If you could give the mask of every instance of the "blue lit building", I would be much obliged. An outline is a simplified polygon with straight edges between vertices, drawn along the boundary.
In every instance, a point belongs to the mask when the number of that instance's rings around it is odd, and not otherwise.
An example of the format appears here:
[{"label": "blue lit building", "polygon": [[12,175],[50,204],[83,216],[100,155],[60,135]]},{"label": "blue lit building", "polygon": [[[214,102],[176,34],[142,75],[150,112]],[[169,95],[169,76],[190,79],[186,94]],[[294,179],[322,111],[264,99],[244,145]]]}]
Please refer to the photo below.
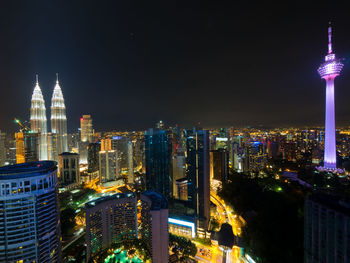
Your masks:
[{"label": "blue lit building", "polygon": [[167,198],[172,196],[173,189],[172,180],[173,182],[171,159],[171,154],[172,150],[171,143],[169,139],[167,131],[155,129],[150,129],[145,132],[145,149],[146,171],[146,186],[147,190],[152,190],[156,191],[160,193]]},{"label": "blue lit building", "polygon": [[0,167],[0,262],[61,262],[60,228],[59,211],[57,196],[58,191],[57,166],[55,162],[51,161],[36,162]]}]

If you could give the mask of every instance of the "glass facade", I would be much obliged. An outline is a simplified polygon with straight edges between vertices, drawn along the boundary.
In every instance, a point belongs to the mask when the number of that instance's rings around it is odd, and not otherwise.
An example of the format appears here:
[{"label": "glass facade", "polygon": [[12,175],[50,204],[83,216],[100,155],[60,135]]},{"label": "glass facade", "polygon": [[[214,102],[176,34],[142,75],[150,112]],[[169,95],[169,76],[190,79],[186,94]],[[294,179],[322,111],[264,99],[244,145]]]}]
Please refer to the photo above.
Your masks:
[{"label": "glass facade", "polygon": [[0,169],[0,262],[59,262],[61,257],[60,238],[59,210],[57,199],[58,186],[57,177],[57,168],[54,162],[47,161],[45,162],[40,162],[9,166],[5,166]]},{"label": "glass facade", "polygon": [[160,193],[166,197],[172,196],[173,189],[172,180],[171,149],[172,151],[171,143],[169,140],[167,131],[161,130],[155,130],[151,129],[145,133],[145,148],[146,170],[146,186],[147,190],[153,190]]}]

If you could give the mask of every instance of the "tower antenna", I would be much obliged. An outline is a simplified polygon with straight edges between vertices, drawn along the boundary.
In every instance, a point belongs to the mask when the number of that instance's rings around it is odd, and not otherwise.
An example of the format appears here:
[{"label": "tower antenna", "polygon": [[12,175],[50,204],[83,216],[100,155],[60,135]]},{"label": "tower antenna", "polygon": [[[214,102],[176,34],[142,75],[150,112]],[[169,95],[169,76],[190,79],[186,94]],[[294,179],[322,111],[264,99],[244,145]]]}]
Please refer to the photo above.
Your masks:
[{"label": "tower antenna", "polygon": [[329,22],[328,33],[328,41],[329,39],[328,48],[328,54],[331,54],[332,52],[332,29],[331,22]]}]

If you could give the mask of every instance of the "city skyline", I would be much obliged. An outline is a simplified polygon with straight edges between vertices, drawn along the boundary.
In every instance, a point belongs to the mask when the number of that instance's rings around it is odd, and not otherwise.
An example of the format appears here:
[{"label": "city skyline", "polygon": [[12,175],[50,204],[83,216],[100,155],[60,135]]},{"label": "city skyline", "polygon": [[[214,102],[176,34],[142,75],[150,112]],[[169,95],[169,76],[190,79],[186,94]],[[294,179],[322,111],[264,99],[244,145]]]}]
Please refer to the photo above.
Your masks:
[{"label": "city skyline", "polygon": [[[319,55],[326,51],[327,37],[324,33],[329,20],[334,22],[337,53],[348,58],[350,41],[346,34],[349,24],[345,10],[339,10],[339,6],[327,7],[320,6],[316,12],[310,12],[308,5],[300,11],[297,6],[279,5],[277,13],[271,5],[262,6],[258,5],[248,6],[229,3],[213,4],[205,1],[200,3],[175,4],[165,3],[157,5],[149,3],[111,3],[104,7],[88,3],[82,11],[79,4],[72,4],[70,12],[63,3],[25,3],[16,7],[9,3],[5,4],[8,11],[2,19],[9,18],[7,26],[1,26],[6,40],[0,47],[2,57],[0,78],[2,87],[7,91],[6,99],[0,98],[0,121],[5,130],[15,130],[12,118],[28,119],[29,98],[35,74],[40,73],[40,82],[44,97],[48,99],[52,83],[52,75],[59,71],[67,106],[68,132],[75,131],[81,115],[88,113],[95,117],[95,127],[99,130],[117,129],[124,130],[145,130],[160,118],[166,123],[188,127],[200,122],[204,127],[261,125],[272,126],[302,126],[323,125],[324,97],[322,82],[318,77],[315,68],[321,61]],[[335,93],[337,126],[349,125],[347,117],[350,113],[346,100],[350,93],[346,87],[350,80],[345,66],[343,78],[336,81],[339,92]],[[65,23],[61,22],[60,16],[65,16]],[[17,107],[10,107],[9,103],[16,103]],[[14,35],[17,31],[22,34]]]}]

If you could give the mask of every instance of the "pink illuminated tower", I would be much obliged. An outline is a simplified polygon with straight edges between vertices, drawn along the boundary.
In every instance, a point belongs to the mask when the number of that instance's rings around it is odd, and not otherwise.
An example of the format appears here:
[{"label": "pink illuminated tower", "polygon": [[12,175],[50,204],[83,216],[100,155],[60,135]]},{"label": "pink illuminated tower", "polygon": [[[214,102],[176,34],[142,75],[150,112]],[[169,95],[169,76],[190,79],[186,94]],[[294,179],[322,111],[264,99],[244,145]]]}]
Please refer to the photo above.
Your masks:
[{"label": "pink illuminated tower", "polygon": [[325,57],[325,62],[318,68],[318,72],[321,78],[325,79],[326,83],[326,100],[325,123],[325,132],[324,155],[324,168],[327,170],[332,170],[336,169],[336,149],[335,126],[335,114],[334,91],[334,80],[340,73],[344,65],[341,63],[342,59],[336,59],[336,57],[332,50],[332,44],[331,40],[332,34],[332,30],[331,25],[329,25],[328,32],[329,43],[328,46],[328,53]]}]

